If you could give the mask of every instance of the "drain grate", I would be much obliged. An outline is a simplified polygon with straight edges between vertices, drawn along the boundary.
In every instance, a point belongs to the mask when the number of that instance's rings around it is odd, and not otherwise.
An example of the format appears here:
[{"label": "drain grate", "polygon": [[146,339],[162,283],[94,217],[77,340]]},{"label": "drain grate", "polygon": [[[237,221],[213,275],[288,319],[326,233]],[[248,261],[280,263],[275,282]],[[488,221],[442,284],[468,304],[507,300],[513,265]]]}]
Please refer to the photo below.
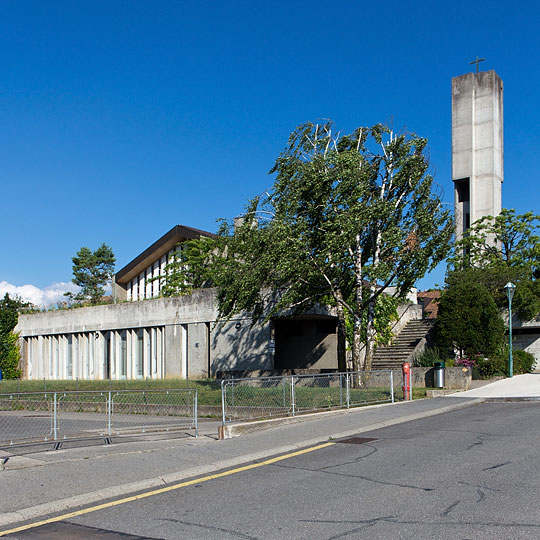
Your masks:
[{"label": "drain grate", "polygon": [[379,439],[375,438],[359,437],[350,437],[352,438],[343,439],[335,441],[339,443],[354,444],[363,444],[379,440]]}]

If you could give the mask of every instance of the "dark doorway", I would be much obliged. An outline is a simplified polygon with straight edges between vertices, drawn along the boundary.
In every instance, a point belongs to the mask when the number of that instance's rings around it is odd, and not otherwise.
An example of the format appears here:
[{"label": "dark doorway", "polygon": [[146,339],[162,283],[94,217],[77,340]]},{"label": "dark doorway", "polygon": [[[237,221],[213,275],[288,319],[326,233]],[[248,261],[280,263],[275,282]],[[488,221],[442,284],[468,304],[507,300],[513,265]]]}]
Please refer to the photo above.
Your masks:
[{"label": "dark doorway", "polygon": [[337,369],[338,365],[337,358],[337,319],[328,317],[305,317],[295,318],[274,318],[275,346],[275,352],[274,369]]}]

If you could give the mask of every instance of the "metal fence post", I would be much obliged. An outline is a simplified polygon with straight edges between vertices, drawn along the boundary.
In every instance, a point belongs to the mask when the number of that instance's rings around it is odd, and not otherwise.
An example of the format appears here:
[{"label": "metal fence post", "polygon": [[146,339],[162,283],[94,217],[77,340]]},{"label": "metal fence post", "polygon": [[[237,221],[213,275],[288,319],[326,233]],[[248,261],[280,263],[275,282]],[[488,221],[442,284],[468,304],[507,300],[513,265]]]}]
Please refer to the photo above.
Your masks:
[{"label": "metal fence post", "polygon": [[350,375],[348,372],[346,375],[346,395],[347,409],[351,408],[350,407]]},{"label": "metal fence post", "polygon": [[343,378],[341,372],[339,375],[339,384],[340,402],[340,408],[344,407],[343,406]]},{"label": "metal fence post", "polygon": [[394,403],[394,396],[393,379],[393,372],[394,371],[390,370],[390,380],[391,398],[391,402]]},{"label": "metal fence post", "polygon": [[56,391],[53,395],[53,438],[56,442],[57,438],[57,431],[58,427],[57,414],[57,394]]},{"label": "metal fence post", "polygon": [[112,392],[110,391],[108,393],[107,410],[107,414],[108,418],[107,421],[107,432],[109,436],[112,434],[112,428],[111,424],[112,416],[111,411],[112,413]]},{"label": "metal fence post", "polygon": [[194,401],[194,417],[195,433],[195,437],[198,438],[198,395],[197,390],[195,390]]},{"label": "metal fence post", "polygon": [[291,376],[291,395],[292,413],[293,418],[295,415],[295,383],[294,376]]},{"label": "metal fence post", "polygon": [[221,382],[222,406],[222,424],[225,425],[226,423],[225,401],[225,387],[224,382],[225,384],[225,380],[224,378]]}]

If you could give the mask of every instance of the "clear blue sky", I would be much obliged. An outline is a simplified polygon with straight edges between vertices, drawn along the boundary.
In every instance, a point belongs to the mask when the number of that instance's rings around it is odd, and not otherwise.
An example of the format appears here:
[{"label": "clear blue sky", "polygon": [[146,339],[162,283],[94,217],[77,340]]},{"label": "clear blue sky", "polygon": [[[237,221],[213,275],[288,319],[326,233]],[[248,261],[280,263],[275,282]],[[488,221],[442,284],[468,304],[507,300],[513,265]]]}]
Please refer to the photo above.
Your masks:
[{"label": "clear blue sky", "polygon": [[[502,206],[540,213],[540,198],[537,187],[540,168],[540,70],[540,41],[538,37],[540,6],[536,1],[511,5],[505,2],[403,2],[288,2],[46,1],[3,0],[0,4],[0,100],[1,226],[4,248],[0,251],[0,281],[19,287],[30,284],[42,289],[71,279],[71,258],[82,245],[95,249],[104,241],[114,249],[119,269],[177,223],[215,232],[217,217],[231,218],[240,213],[247,199],[273,185],[268,172],[293,128],[304,121],[331,117],[343,131],[378,122],[392,122],[396,129],[406,128],[428,138],[436,181],[444,187],[446,202],[452,202],[451,167],[451,78],[475,69],[468,63],[478,55],[487,58],[480,68],[496,70],[505,83],[505,179]],[[443,271],[421,282],[424,287],[442,281]]]}]

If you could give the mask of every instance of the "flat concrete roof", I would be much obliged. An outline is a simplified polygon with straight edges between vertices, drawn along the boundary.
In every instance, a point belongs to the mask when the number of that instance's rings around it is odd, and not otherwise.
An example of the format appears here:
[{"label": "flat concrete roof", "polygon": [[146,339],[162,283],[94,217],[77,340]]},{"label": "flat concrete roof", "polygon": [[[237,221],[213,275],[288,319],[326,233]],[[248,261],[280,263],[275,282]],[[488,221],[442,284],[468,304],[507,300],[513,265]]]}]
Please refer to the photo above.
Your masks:
[{"label": "flat concrete roof", "polygon": [[182,225],[177,225],[169,231],[145,250],[129,263],[115,274],[115,283],[128,283],[132,279],[138,275],[149,266],[164,255],[180,242],[201,237],[216,238],[216,234]]}]

